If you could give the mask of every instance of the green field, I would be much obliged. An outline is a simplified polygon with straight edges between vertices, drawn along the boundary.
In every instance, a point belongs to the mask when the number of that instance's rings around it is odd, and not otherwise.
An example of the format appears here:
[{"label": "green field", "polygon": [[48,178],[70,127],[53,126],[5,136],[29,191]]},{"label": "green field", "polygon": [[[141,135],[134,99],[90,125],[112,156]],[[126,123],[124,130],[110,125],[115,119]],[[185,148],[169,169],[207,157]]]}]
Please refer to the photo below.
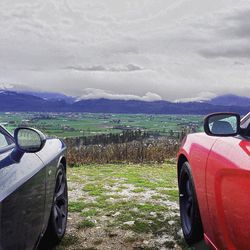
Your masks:
[{"label": "green field", "polygon": [[69,203],[69,216],[67,232],[64,239],[58,249],[62,250],[67,249],[158,249],[189,249],[185,243],[182,235],[178,207],[178,195],[176,169],[176,164],[173,162],[169,162],[162,165],[128,165],[124,164],[108,165],[87,165],[68,169]]},{"label": "green field", "polygon": [[137,115],[129,114],[104,114],[82,113],[13,113],[7,112],[5,113],[1,113],[0,118],[0,123],[12,132],[17,126],[29,126],[37,128],[41,130],[45,133],[52,136],[56,136],[61,138],[68,137],[87,136],[99,134],[116,133],[121,133],[122,130],[135,130],[140,129],[144,131],[157,132],[161,135],[165,135],[171,132],[177,132],[187,128],[191,129],[195,128],[195,131],[201,131],[203,116],[187,115],[155,115],[135,114]]}]

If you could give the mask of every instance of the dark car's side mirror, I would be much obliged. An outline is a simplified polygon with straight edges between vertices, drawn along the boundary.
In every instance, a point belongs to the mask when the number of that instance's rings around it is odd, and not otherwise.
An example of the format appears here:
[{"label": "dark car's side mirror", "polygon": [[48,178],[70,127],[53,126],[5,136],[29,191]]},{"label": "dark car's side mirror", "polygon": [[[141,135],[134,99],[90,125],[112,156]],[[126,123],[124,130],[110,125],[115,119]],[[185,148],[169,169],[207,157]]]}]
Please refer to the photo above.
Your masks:
[{"label": "dark car's side mirror", "polygon": [[204,127],[205,133],[211,136],[235,136],[239,134],[240,132],[240,115],[236,113],[216,113],[209,115],[205,118],[204,123]]},{"label": "dark car's side mirror", "polygon": [[14,130],[14,137],[16,144],[17,149],[25,153],[35,153],[41,150],[45,144],[46,140],[46,136],[41,132],[32,128],[20,127]]}]

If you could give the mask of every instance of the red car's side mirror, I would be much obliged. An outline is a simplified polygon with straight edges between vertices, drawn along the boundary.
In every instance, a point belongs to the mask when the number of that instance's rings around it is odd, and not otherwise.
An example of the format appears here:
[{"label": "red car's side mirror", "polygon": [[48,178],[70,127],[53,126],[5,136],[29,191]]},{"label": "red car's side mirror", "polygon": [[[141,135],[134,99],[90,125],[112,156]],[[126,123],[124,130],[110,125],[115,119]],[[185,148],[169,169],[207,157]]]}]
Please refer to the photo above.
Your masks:
[{"label": "red car's side mirror", "polygon": [[240,121],[241,119],[239,114],[235,113],[215,113],[210,115],[209,115],[205,118],[204,123],[204,129],[205,133],[211,136],[235,136],[239,134],[241,129],[240,128]]}]

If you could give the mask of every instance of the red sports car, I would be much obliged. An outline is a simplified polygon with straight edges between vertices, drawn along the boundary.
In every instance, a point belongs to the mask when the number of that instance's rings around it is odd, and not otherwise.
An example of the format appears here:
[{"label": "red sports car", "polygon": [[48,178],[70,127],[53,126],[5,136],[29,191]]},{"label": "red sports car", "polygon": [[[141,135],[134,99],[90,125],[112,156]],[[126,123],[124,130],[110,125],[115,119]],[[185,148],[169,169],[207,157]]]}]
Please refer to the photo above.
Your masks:
[{"label": "red sports car", "polygon": [[182,145],[178,154],[178,175],[180,200],[180,209],[182,228],[186,242],[191,245],[199,241],[204,238],[205,242],[213,249],[225,249],[229,250],[236,249],[245,250],[250,249],[250,113],[241,120],[240,115],[233,113],[216,113],[205,117],[204,126],[205,133],[190,134],[183,140]]}]

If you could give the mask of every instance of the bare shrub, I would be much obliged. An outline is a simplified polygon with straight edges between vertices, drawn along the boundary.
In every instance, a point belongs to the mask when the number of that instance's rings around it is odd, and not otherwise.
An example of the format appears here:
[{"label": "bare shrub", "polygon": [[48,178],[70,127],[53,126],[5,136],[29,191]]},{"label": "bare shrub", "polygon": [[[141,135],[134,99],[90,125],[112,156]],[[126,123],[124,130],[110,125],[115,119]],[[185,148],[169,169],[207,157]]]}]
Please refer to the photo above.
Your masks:
[{"label": "bare shrub", "polygon": [[170,158],[176,157],[177,151],[179,147],[179,141],[175,139],[171,139],[163,138],[155,140],[147,140],[135,141],[124,143],[118,143],[91,145],[80,145],[75,139],[69,138],[71,139],[65,139],[65,143],[67,144],[68,148],[68,163],[71,165],[79,165],[83,164],[96,163],[100,164],[105,163],[161,163]]}]

